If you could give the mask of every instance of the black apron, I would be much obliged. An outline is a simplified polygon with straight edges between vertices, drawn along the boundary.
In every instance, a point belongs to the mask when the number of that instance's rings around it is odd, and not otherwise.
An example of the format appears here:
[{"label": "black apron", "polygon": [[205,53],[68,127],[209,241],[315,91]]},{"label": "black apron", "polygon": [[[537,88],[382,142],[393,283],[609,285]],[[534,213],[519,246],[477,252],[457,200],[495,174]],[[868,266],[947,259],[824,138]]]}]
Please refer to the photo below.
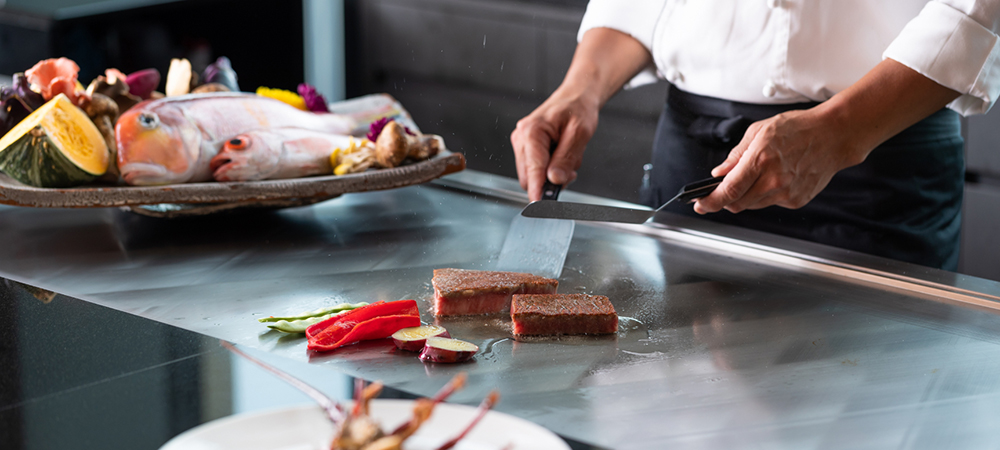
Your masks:
[{"label": "black apron", "polygon": [[[890,139],[871,152],[863,163],[838,172],[825,189],[803,208],[792,210],[776,206],[732,214],[725,210],[703,216],[695,214],[691,205],[673,204],[664,209],[670,212],[687,215],[952,271],[957,269],[959,245],[960,216],[964,182],[964,156],[959,117],[954,111],[942,109]],[[809,108],[817,104],[761,105],[734,102],[686,93],[672,86],[656,131],[649,184],[642,192],[642,202],[654,208],[672,197],[684,184],[710,176],[711,169],[723,162],[751,123],[789,110]]]}]

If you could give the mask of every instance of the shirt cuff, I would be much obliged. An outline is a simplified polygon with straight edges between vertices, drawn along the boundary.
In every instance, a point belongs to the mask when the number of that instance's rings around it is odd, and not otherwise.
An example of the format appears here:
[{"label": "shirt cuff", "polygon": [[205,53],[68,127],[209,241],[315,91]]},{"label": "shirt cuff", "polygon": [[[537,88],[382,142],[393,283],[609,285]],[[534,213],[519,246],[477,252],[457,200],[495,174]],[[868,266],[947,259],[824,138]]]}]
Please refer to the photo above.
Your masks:
[{"label": "shirt cuff", "polygon": [[[665,0],[629,0],[627,7],[622,5],[621,0],[591,0],[588,4],[577,37],[579,42],[588,30],[595,28],[610,28],[628,34],[637,40],[651,53],[655,26],[665,5]],[[623,86],[628,89],[659,81],[655,67],[652,63]]]},{"label": "shirt cuff", "polygon": [[995,33],[956,9],[932,0],[923,9],[917,17],[910,21],[883,54],[883,58],[890,58],[901,63],[936,82],[963,94],[947,106],[965,116],[986,113],[995,102],[1000,92],[1000,41]]}]

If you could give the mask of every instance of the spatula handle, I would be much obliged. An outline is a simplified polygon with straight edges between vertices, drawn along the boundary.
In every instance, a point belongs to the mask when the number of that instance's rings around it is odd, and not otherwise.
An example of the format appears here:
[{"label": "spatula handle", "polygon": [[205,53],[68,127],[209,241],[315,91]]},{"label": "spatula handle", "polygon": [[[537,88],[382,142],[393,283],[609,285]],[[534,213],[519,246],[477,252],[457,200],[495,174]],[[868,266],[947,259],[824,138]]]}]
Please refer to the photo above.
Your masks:
[{"label": "spatula handle", "polygon": [[[557,200],[563,186],[555,184],[549,181],[546,174],[545,182],[542,188],[542,200]],[[554,152],[558,144],[558,141],[552,141],[549,149],[550,155],[550,163],[551,161],[551,156]]]},{"label": "spatula handle", "polygon": [[689,203],[695,200],[706,196],[713,192],[716,187],[723,181],[724,177],[722,176],[696,181],[683,186],[675,199],[683,203]]},{"label": "spatula handle", "polygon": [[562,185],[557,185],[552,183],[546,179],[542,189],[542,200],[557,200],[562,188]]}]

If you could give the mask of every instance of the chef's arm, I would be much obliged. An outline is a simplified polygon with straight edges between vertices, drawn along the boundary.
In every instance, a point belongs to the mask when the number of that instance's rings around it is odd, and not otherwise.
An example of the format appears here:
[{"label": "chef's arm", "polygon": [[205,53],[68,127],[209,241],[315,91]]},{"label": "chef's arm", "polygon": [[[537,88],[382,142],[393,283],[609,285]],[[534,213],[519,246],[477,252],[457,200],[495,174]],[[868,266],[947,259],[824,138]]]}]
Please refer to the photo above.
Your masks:
[{"label": "chef's arm", "polygon": [[[542,187],[546,178],[556,184],[566,184],[576,179],[576,170],[580,167],[584,148],[597,127],[599,109],[630,79],[652,62],[652,57],[646,48],[630,35],[608,28],[592,28],[584,34],[578,45],[564,80],[545,102],[528,115],[520,120],[511,135],[511,142],[514,150],[519,181],[532,201],[540,199]],[[556,147],[550,158],[549,149],[554,142]]]},{"label": "chef's arm", "polygon": [[958,92],[941,85],[900,63],[891,59],[885,59],[861,79],[829,100],[811,109],[785,113],[753,124],[725,161],[712,171],[713,176],[725,175],[725,179],[712,194],[701,199],[695,205],[695,211],[702,214],[726,209],[733,212],[776,205],[793,209],[802,207],[816,196],[839,170],[862,163],[873,149],[893,136],[942,108],[959,96]]}]

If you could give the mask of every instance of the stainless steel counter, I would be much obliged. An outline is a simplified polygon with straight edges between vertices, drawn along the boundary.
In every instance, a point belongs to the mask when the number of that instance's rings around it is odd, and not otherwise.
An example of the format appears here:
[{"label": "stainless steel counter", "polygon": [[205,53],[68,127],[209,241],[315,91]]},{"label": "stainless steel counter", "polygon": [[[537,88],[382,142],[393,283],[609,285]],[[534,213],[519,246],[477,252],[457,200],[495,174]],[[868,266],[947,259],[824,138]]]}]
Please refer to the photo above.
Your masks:
[{"label": "stainless steel counter", "polygon": [[[471,384],[452,400],[472,405],[495,387],[503,394],[498,410],[526,418],[573,439],[610,448],[719,448],[997,448],[1000,442],[994,426],[1000,419],[1000,328],[1000,285],[993,282],[668,215],[663,226],[613,226],[578,222],[559,290],[609,295],[623,321],[617,336],[515,342],[509,339],[509,321],[489,317],[440,321],[456,337],[478,343],[483,350],[471,364],[429,366],[383,342],[364,343],[326,354],[307,354],[304,340],[266,330],[255,318],[314,309],[328,303],[416,298],[428,322],[432,269],[444,267],[491,268],[510,221],[524,202],[512,180],[467,171],[433,185],[348,195],[315,206],[280,211],[173,220],[154,219],[113,210],[55,210],[0,207],[0,275],[150,319],[264,351],[295,367],[301,363],[372,380],[418,395],[430,395],[454,372],[469,371]],[[566,200],[603,201],[569,192]]]}]

